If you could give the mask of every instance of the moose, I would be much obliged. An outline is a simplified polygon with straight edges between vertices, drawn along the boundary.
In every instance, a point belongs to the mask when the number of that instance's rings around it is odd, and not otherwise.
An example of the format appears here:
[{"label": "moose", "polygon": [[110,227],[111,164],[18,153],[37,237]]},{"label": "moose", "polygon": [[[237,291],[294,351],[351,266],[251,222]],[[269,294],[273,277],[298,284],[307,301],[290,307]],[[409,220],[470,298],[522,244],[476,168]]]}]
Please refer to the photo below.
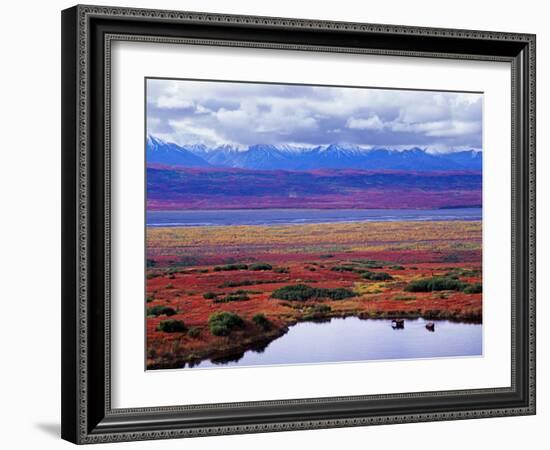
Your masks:
[{"label": "moose", "polygon": [[404,329],[404,325],[405,325],[404,319],[393,319],[392,322],[392,328],[395,329]]}]

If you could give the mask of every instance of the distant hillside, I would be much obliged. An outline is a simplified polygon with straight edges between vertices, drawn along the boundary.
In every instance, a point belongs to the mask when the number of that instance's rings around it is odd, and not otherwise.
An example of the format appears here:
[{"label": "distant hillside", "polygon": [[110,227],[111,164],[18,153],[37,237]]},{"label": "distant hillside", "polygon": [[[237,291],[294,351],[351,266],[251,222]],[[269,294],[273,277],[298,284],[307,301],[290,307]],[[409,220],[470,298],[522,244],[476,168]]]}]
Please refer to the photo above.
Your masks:
[{"label": "distant hillside", "polygon": [[479,206],[481,202],[482,179],[480,171],[434,172],[343,170],[326,169],[312,171],[254,170],[232,169],[177,168],[152,165],[147,168],[147,185],[148,209],[161,209],[288,208],[430,208]]},{"label": "distant hillside", "polygon": [[236,168],[258,170],[293,170],[304,171],[322,169],[400,170],[423,172],[432,171],[482,170],[482,152],[471,150],[435,154],[419,148],[400,150],[384,148],[366,148],[336,144],[311,148],[284,145],[278,146],[256,144],[243,149],[226,146],[211,148],[201,145],[182,147],[172,143],[165,142],[150,135],[147,140],[146,158],[148,164],[160,164],[181,167],[201,167]]}]

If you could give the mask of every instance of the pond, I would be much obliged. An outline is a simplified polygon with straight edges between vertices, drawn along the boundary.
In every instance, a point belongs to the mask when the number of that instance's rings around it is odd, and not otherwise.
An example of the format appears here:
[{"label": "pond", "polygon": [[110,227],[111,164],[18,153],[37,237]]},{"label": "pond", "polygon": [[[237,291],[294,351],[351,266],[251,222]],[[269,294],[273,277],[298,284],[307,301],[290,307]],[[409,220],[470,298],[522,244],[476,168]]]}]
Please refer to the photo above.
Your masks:
[{"label": "pond", "polygon": [[426,328],[427,321],[423,319],[405,320],[402,328],[393,328],[391,320],[364,320],[354,317],[335,318],[327,322],[302,322],[292,326],[286,334],[270,343],[264,349],[250,350],[229,360],[216,362],[204,361],[195,366],[200,368],[215,367],[237,367],[263,365],[277,365],[401,359],[471,356],[482,356],[482,328],[481,324],[460,323],[445,321],[433,321],[434,327],[433,331]]}]

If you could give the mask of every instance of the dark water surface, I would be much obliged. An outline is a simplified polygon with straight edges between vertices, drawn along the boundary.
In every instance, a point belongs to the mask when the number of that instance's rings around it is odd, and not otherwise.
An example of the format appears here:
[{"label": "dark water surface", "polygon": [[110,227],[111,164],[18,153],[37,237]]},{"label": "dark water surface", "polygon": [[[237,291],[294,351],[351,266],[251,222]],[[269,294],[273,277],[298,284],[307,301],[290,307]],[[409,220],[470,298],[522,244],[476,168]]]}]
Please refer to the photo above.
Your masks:
[{"label": "dark water surface", "polygon": [[438,221],[461,220],[481,220],[482,214],[482,208],[457,208],[455,209],[438,209],[428,210],[406,209],[329,209],[325,210],[315,209],[259,209],[237,210],[188,210],[166,211],[147,211],[147,226],[156,227],[226,226],[235,225],[268,225],[301,224],[383,221]]},{"label": "dark water surface", "polygon": [[426,330],[426,319],[405,320],[404,329],[393,329],[391,320],[362,320],[355,317],[335,318],[328,322],[319,323],[311,322],[303,322],[290,327],[289,332],[272,342],[262,351],[248,350],[238,360],[214,363],[210,361],[204,361],[194,367],[206,368],[211,367],[236,367],[260,365],[275,365],[399,359],[471,356],[482,356],[482,326],[478,324],[458,323],[446,321],[434,321],[435,331]]}]

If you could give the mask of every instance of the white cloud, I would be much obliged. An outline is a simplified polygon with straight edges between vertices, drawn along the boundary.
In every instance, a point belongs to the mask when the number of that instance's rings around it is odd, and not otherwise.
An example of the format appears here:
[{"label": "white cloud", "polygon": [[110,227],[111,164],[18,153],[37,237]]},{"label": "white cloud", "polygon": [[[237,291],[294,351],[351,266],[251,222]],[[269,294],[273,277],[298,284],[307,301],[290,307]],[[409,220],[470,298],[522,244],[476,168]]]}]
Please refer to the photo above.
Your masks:
[{"label": "white cloud", "polygon": [[147,80],[148,131],[172,136],[177,143],[236,144],[243,146],[259,143],[277,143],[302,142],[312,145],[324,145],[337,142],[361,145],[388,146],[403,145],[413,142],[422,147],[445,148],[464,146],[475,148],[481,147],[482,94],[359,88],[347,88],[249,83],[207,82],[180,80],[156,80]]},{"label": "white cloud", "polygon": [[177,109],[193,108],[195,103],[176,96],[160,96],[156,102],[156,106],[160,108]]},{"label": "white cloud", "polygon": [[355,118],[353,117],[349,118],[346,124],[346,127],[351,129],[368,130],[382,130],[385,125],[376,114],[366,119]]}]

